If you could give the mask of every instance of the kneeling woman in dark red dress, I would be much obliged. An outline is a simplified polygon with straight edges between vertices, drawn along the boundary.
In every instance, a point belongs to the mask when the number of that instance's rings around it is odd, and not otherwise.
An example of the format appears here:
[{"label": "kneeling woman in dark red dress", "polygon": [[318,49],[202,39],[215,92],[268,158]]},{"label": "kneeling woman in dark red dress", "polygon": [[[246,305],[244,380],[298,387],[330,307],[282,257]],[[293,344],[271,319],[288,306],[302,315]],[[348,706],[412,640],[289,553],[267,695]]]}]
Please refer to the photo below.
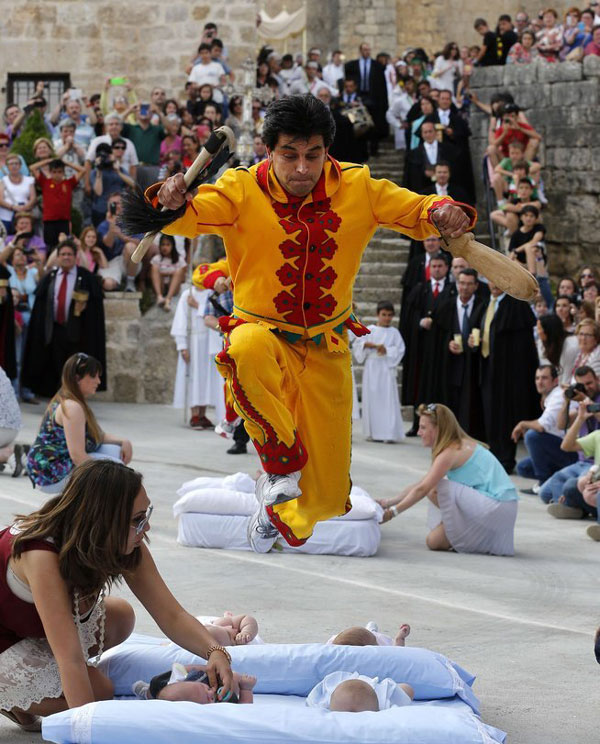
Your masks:
[{"label": "kneeling woman in dark red dress", "polygon": [[216,643],[204,626],[182,608],[165,585],[144,541],[152,509],[140,474],[122,464],[106,460],[93,460],[76,467],[62,495],[50,499],[35,513],[18,517],[14,525],[0,532],[0,712],[25,730],[40,730],[39,717],[113,696],[112,682],[95,667],[102,651],[123,642],[134,629],[135,615],[126,600],[105,596],[113,584],[123,579],[165,633],[177,644],[208,660],[208,677],[215,690],[223,682],[223,694],[234,688],[228,652]]}]

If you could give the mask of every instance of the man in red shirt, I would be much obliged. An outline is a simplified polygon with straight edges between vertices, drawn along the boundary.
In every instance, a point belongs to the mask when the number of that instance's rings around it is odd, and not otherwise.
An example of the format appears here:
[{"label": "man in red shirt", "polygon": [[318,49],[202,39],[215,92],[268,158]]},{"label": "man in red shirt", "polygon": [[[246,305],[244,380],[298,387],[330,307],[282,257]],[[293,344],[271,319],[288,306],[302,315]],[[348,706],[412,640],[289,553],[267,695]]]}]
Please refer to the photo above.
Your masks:
[{"label": "man in red shirt", "polygon": [[518,141],[522,143],[525,149],[523,156],[524,160],[533,161],[541,141],[541,137],[531,125],[519,120],[518,116],[519,112],[519,107],[515,104],[507,104],[504,108],[502,120],[502,126],[496,130],[494,142],[494,146],[501,151],[503,157],[508,157],[508,147],[511,142]]},{"label": "man in red shirt", "polygon": [[[70,234],[71,206],[73,190],[85,173],[85,168],[75,163],[69,163],[69,167],[76,171],[76,175],[65,180],[65,164],[60,159],[47,158],[31,165],[30,170],[40,186],[42,193],[42,211],[44,234],[44,240],[49,252],[58,244],[60,233]],[[41,168],[49,163],[50,178],[46,177]]]}]

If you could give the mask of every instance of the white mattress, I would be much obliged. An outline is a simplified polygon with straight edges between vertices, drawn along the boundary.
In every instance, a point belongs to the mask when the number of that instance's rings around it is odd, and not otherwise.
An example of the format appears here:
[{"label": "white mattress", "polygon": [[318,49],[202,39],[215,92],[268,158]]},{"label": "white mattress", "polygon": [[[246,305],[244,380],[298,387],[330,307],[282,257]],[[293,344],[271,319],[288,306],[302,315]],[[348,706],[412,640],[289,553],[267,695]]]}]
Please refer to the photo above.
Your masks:
[{"label": "white mattress", "polygon": [[[183,484],[177,492],[180,497],[173,507],[174,515],[179,518],[178,543],[190,547],[217,548],[239,550],[251,550],[246,536],[248,521],[255,510],[254,481],[246,473],[237,473],[225,478],[212,478],[202,477]],[[361,488],[353,486],[350,496],[353,507],[348,514],[317,524],[312,536],[303,546],[291,548],[282,537],[275,545],[274,550],[318,554],[329,554],[366,557],[376,554],[380,541],[380,522],[383,512],[380,506]]]}]

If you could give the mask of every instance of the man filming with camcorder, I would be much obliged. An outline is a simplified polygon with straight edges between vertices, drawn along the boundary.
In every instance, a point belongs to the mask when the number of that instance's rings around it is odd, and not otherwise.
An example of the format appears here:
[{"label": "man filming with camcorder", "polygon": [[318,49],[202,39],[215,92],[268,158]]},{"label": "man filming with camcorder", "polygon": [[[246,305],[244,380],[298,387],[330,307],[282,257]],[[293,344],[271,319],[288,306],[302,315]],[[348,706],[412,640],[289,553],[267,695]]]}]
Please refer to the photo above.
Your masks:
[{"label": "man filming with camcorder", "polygon": [[563,403],[557,417],[557,426],[567,432],[560,447],[565,452],[577,452],[578,460],[573,464],[559,470],[540,487],[540,498],[549,505],[548,512],[557,519],[581,518],[582,514],[571,511],[561,498],[568,488],[576,487],[578,478],[586,473],[594,463],[594,458],[582,449],[572,447],[573,436],[568,440],[569,434],[575,433],[574,439],[586,437],[600,428],[600,416],[586,409],[586,418],[581,418],[579,404],[583,403],[587,406],[600,403],[600,382],[594,370],[588,366],[580,366],[574,372],[575,383],[565,388]]},{"label": "man filming with camcorder", "polygon": [[127,186],[134,187],[135,183],[122,165],[122,161],[126,146],[125,140],[121,138],[115,138],[111,144],[103,143],[98,144],[93,168],[90,174],[90,184],[92,188],[92,223],[96,227],[105,220],[108,207],[108,198],[111,193],[119,192]]}]

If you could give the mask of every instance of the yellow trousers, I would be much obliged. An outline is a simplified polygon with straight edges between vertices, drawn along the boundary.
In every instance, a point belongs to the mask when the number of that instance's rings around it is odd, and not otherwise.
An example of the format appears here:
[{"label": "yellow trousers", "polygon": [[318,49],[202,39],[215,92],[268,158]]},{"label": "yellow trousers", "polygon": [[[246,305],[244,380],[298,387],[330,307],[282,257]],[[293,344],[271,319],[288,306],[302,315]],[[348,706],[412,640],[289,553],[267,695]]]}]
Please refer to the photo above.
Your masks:
[{"label": "yellow trousers", "polygon": [[290,343],[282,335],[257,324],[246,323],[233,328],[225,348],[216,358],[219,370],[224,377],[236,410],[245,422],[245,427],[253,441],[266,472],[283,474],[302,470],[299,486],[302,492],[300,497],[269,509],[270,519],[290,545],[300,545],[311,535],[316,522],[344,514],[350,509],[349,493],[350,489],[352,387],[350,351],[334,352],[328,350],[324,338],[319,345],[308,339]]}]

